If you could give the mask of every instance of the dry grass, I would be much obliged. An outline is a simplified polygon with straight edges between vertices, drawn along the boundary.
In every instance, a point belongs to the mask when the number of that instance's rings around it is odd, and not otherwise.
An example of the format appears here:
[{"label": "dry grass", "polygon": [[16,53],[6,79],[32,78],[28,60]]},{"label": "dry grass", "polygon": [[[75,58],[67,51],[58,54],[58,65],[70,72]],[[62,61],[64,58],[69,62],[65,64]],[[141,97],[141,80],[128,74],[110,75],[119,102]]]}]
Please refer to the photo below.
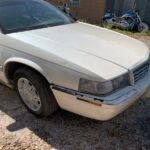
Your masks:
[{"label": "dry grass", "polygon": [[[150,36],[150,30],[146,32],[140,32],[125,30],[113,27],[110,25],[109,25],[105,28],[107,28],[114,31],[124,34],[131,36]],[[99,26],[102,26],[100,25],[96,24]]]},{"label": "dry grass", "polygon": [[138,32],[133,32],[119,29],[115,28],[112,28],[111,30],[124,34],[131,36],[150,36],[150,30],[146,32],[140,32],[142,33]]}]

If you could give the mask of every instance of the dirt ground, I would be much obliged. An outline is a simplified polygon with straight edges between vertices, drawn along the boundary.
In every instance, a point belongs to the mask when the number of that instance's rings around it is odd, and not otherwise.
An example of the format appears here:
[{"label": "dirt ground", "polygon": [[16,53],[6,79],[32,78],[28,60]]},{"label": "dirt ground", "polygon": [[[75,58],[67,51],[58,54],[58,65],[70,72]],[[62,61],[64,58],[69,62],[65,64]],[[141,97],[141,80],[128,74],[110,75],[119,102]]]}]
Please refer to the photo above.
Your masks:
[{"label": "dirt ground", "polygon": [[[0,86],[0,145],[0,150],[56,150],[54,149],[63,150],[150,150],[150,99],[144,99],[140,100],[133,106],[127,110],[122,114],[115,118],[110,121],[104,122],[97,121],[82,117],[62,110],[58,110],[52,117],[41,119],[35,117],[26,110],[15,93],[15,92],[1,85]],[[150,37],[141,37],[139,38],[150,46]]]}]

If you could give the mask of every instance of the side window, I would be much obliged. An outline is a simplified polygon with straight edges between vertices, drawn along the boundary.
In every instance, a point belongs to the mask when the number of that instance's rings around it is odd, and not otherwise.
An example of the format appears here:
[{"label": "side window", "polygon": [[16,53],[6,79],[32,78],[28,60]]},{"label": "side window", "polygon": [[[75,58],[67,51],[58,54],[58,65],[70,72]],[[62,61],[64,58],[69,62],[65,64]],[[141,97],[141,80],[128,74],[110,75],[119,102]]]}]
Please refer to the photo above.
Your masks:
[{"label": "side window", "polygon": [[80,7],[80,0],[70,0],[70,3],[72,7]]}]

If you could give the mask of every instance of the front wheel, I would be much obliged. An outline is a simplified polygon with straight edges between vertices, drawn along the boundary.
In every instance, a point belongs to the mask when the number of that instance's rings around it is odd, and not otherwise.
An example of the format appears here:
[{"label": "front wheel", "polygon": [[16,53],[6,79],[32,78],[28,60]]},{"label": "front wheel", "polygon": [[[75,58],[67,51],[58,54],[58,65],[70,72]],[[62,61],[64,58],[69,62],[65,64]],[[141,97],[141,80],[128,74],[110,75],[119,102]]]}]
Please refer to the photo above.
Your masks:
[{"label": "front wheel", "polygon": [[138,25],[138,31],[141,32],[147,32],[149,29],[148,25],[146,23],[142,23]]},{"label": "front wheel", "polygon": [[40,75],[36,72],[31,69],[24,67],[17,70],[14,75],[14,79],[15,87],[23,103],[30,112],[37,116],[44,117],[46,117],[50,115],[57,110],[58,106],[56,101],[51,90],[47,81]]}]

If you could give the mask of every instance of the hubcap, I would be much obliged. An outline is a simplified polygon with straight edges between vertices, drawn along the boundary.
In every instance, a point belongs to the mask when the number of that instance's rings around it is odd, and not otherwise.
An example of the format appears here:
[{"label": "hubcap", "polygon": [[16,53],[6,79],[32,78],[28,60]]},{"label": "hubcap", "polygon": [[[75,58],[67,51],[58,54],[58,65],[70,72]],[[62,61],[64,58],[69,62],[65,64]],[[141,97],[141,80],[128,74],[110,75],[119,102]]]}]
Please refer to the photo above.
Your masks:
[{"label": "hubcap", "polygon": [[18,81],[18,90],[22,99],[27,106],[33,111],[39,111],[41,108],[41,100],[37,91],[35,87],[28,79],[24,78],[20,78]]}]

